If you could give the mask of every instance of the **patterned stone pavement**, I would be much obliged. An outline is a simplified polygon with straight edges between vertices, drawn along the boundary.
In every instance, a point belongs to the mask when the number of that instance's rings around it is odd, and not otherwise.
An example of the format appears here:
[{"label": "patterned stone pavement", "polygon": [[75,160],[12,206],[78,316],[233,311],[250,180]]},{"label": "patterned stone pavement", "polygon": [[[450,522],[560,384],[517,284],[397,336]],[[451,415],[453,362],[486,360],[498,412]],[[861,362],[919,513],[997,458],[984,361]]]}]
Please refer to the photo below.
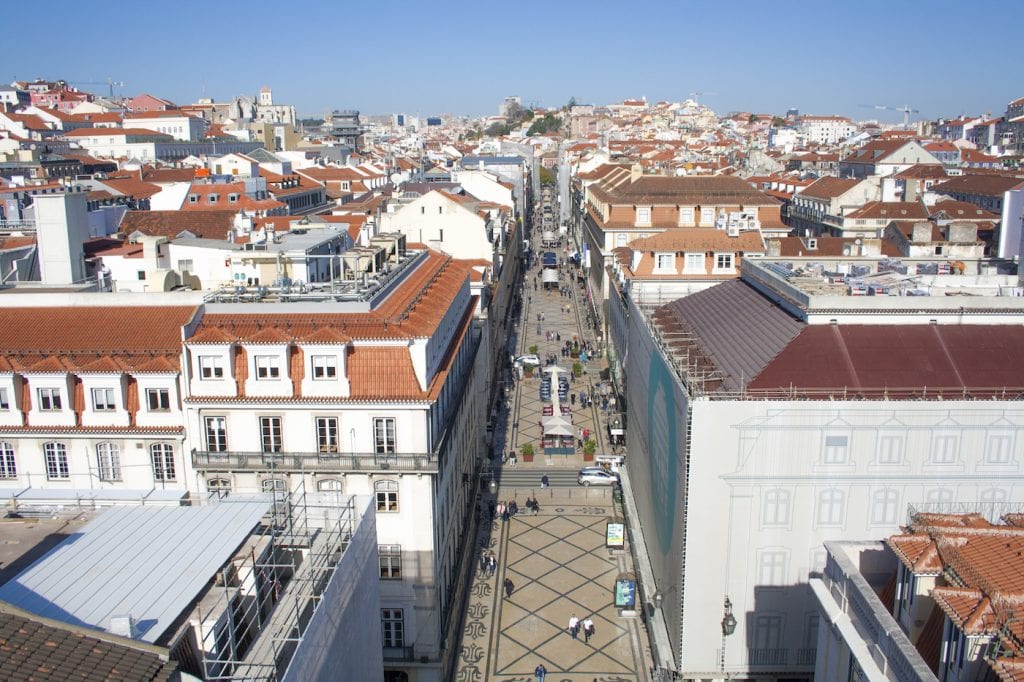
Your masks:
[{"label": "patterned stone pavement", "polygon": [[[534,668],[542,662],[548,670],[547,682],[638,682],[649,679],[650,654],[643,625],[639,617],[620,617],[613,604],[614,580],[633,569],[628,551],[611,553],[604,545],[605,523],[621,514],[608,488],[551,488],[542,491],[502,486],[494,497],[485,497],[485,513],[488,499],[524,501],[530,495],[539,497],[542,511],[534,516],[521,507],[519,515],[506,523],[499,520],[481,523],[477,540],[480,553],[493,552],[499,561],[494,577],[475,569],[455,679],[461,682],[534,682]],[[575,299],[531,289],[535,269],[526,275],[528,297],[519,336],[522,354],[535,343],[542,359],[574,335],[582,336]],[[539,453],[542,404],[539,399],[539,378],[518,381],[504,445],[508,451],[519,450],[525,442],[533,443],[538,453],[533,463],[518,461],[517,470],[537,470],[538,479],[546,466],[582,467],[582,454],[548,457]],[[598,454],[604,450],[599,407],[581,410],[578,402],[573,411],[574,426],[588,428],[599,443]],[[570,638],[567,622],[572,615],[593,618],[596,633],[590,642]],[[599,380],[600,362],[591,360],[587,373],[570,386],[573,391],[588,389]],[[506,577],[515,585],[512,597],[505,599],[502,587]],[[563,341],[547,341],[544,331],[558,331]],[[559,356],[559,364],[568,370],[573,360]],[[538,323],[537,315],[543,313],[544,320]]]}]

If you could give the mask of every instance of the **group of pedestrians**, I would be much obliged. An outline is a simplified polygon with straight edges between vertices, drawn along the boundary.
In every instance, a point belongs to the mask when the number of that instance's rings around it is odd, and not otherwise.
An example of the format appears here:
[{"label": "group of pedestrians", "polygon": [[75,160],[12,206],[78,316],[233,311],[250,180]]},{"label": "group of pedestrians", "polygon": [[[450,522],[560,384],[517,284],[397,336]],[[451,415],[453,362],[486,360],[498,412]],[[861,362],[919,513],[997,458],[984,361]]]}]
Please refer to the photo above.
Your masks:
[{"label": "group of pedestrians", "polygon": [[497,562],[495,554],[492,552],[485,552],[481,554],[479,563],[481,575],[487,578],[493,577],[497,568]]},{"label": "group of pedestrians", "polygon": [[[508,502],[502,501],[498,502],[494,510],[497,516],[500,516],[502,522],[507,522],[518,513],[519,509],[517,503],[514,499]],[[492,514],[492,521],[495,517]]]},{"label": "group of pedestrians", "polygon": [[570,617],[568,630],[573,640],[580,638],[578,637],[582,631],[585,643],[589,643],[589,639],[595,634],[595,629],[593,621],[588,615],[584,620],[580,620],[575,613]]}]

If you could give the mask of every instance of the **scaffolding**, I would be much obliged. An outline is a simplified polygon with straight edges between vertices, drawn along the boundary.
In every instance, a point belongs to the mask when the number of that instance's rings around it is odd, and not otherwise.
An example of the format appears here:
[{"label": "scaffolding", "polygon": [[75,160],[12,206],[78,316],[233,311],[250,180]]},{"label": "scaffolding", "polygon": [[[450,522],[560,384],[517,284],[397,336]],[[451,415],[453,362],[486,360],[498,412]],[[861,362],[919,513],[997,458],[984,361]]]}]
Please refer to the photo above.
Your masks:
[{"label": "scaffolding", "polygon": [[301,482],[292,493],[277,488],[272,494],[269,511],[233,558],[223,566],[192,612],[187,633],[179,633],[180,661],[190,658],[199,664],[191,672],[206,680],[226,681],[231,680],[275,681],[282,678],[302,640],[313,615],[319,607],[334,570],[351,539],[358,521],[353,498],[338,492],[307,493]]}]

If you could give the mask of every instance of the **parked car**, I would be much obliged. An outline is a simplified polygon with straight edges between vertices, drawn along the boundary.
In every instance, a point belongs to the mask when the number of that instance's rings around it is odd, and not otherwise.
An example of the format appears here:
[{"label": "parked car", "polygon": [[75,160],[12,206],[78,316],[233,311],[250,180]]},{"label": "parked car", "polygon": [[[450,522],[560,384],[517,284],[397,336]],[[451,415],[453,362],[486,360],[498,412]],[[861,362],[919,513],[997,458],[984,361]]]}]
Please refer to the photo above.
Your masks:
[{"label": "parked car", "polygon": [[541,362],[539,358],[536,354],[529,354],[520,356],[515,360],[515,364],[525,366],[529,365],[532,366],[540,366]]},{"label": "parked car", "polygon": [[619,483],[619,478],[617,474],[607,471],[601,467],[585,467],[579,470],[577,480],[578,484],[585,486],[596,485],[615,485]]}]

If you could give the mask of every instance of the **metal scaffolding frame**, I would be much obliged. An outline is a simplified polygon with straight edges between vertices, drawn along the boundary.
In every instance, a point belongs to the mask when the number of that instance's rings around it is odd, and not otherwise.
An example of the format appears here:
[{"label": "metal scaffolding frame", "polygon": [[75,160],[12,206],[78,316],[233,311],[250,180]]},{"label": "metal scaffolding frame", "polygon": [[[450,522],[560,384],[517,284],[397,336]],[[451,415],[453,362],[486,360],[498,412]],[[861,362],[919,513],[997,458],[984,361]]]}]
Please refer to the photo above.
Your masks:
[{"label": "metal scaffolding frame", "polygon": [[202,677],[207,680],[275,681],[282,678],[303,638],[343,552],[347,549],[358,520],[352,496],[325,491],[309,496],[302,481],[291,493],[280,490],[274,494],[270,509],[258,528],[233,558],[216,575],[214,584],[195,609],[193,623]]}]

